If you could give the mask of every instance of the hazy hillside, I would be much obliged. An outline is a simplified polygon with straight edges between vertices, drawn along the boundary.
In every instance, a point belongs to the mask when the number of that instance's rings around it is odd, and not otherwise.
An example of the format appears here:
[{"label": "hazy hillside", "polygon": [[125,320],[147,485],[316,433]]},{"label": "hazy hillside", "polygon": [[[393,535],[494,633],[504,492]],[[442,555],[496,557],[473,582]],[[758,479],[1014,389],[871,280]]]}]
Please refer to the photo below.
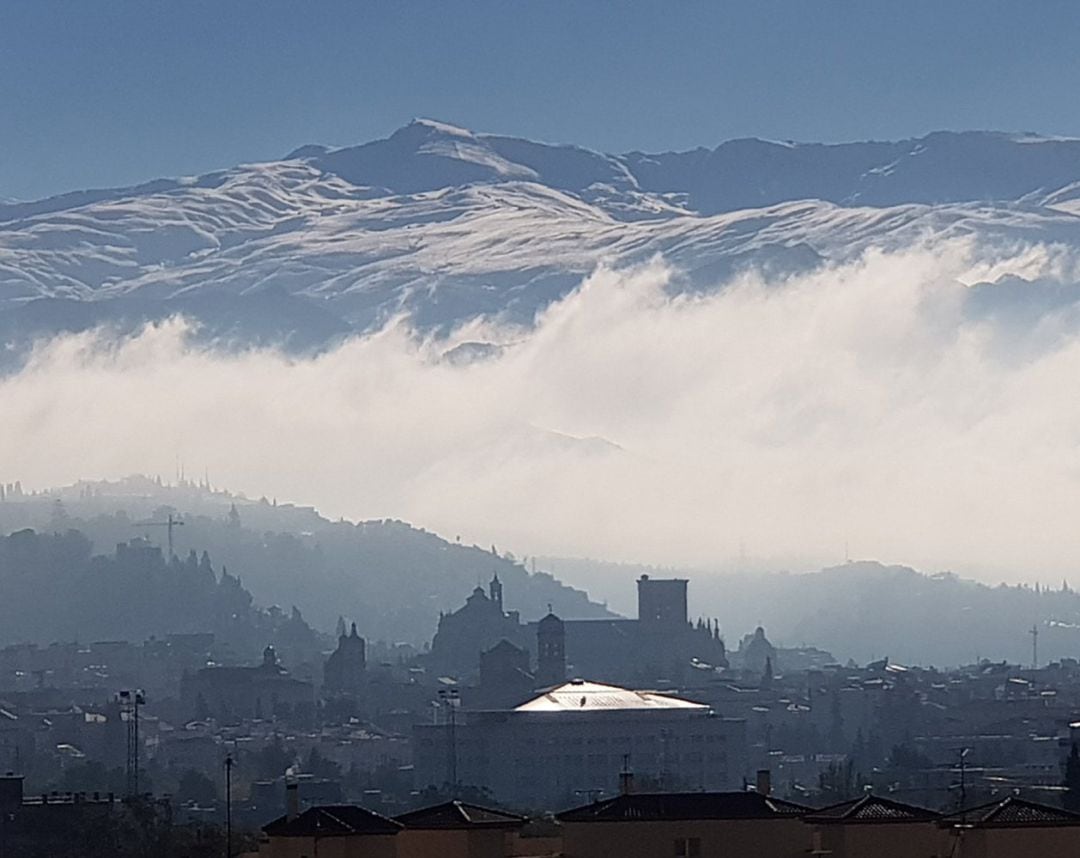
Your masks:
[{"label": "hazy hillside", "polygon": [[74,528],[60,533],[40,533],[25,528],[0,538],[0,583],[5,597],[0,601],[0,645],[30,642],[44,646],[56,642],[88,642],[122,640],[140,643],[151,638],[162,640],[173,634],[213,634],[215,654],[226,659],[252,660],[270,643],[291,655],[293,663],[326,647],[331,638],[317,635],[298,613],[261,610],[238,579],[213,562],[206,552],[167,561],[160,550],[138,539],[117,547],[115,552],[95,555],[89,538]]},{"label": "hazy hillside", "polygon": [[[27,527],[48,532],[79,531],[91,540],[93,554],[112,553],[117,543],[144,536],[163,548],[167,544],[166,528],[137,522],[164,521],[171,510],[185,522],[174,530],[175,553],[184,558],[190,550],[208,553],[214,564],[240,579],[259,606],[279,605],[287,614],[293,606],[319,631],[332,632],[340,615],[350,619],[368,638],[424,645],[434,633],[439,612],[457,609],[476,585],[486,585],[494,573],[503,581],[506,607],[520,611],[524,619],[540,618],[549,604],[566,617],[599,617],[608,615],[604,608],[542,571],[532,574],[518,563],[482,547],[458,545],[399,521],[330,522],[312,509],[245,499],[188,485],[177,488],[162,487],[147,479],[137,478],[115,483],[85,484],[36,496],[8,496],[0,505],[0,535]],[[123,637],[129,631],[119,622],[112,636]],[[235,503],[237,517],[229,517]]]},{"label": "hazy hillside", "polygon": [[717,617],[730,645],[760,622],[774,643],[790,646],[815,645],[832,652],[838,659],[865,662],[887,656],[898,662],[942,666],[969,663],[981,658],[1029,664],[1032,657],[1031,627],[1038,627],[1040,661],[1080,656],[1080,595],[1059,580],[1048,587],[990,586],[947,573],[928,575],[903,566],[886,566],[869,560],[806,573],[764,572],[715,572],[663,569],[550,558],[544,561],[561,576],[589,589],[595,598],[608,598],[615,609],[632,612],[632,580],[643,572],[689,578],[691,615]]},{"label": "hazy hillside", "polygon": [[[433,634],[439,612],[456,609],[472,589],[497,573],[504,584],[506,605],[531,620],[543,615],[549,602],[562,617],[609,617],[605,604],[625,615],[636,615],[635,579],[643,573],[690,578],[690,617],[717,617],[731,645],[761,622],[777,645],[814,645],[860,663],[886,656],[902,663],[953,665],[983,658],[1030,662],[1032,625],[1037,627],[1042,661],[1080,654],[1080,596],[1061,581],[1048,587],[990,586],[948,574],[925,575],[906,567],[862,561],[809,573],[684,570],[546,558],[537,564],[558,574],[530,573],[523,564],[481,547],[460,545],[398,521],[330,522],[311,508],[249,500],[187,484],[169,488],[139,477],[115,483],[88,483],[36,496],[7,496],[0,504],[0,536],[31,526],[46,534],[82,531],[60,541],[40,543],[49,569],[91,570],[90,554],[112,554],[117,543],[144,536],[164,548],[165,528],[138,522],[163,521],[170,510],[180,514],[185,524],[173,530],[177,555],[207,551],[217,572],[224,570],[261,606],[279,605],[286,616],[294,605],[317,630],[331,632],[339,616],[355,620],[368,637],[423,645]],[[121,607],[112,592],[60,587],[26,590],[32,579],[17,576],[4,585],[8,619],[0,627],[5,641],[78,630],[81,636],[140,637],[161,623],[171,631],[194,631],[212,620],[213,580],[204,563],[190,568],[186,562],[157,573],[164,584],[179,586],[185,575],[198,585],[174,605],[157,597],[167,590],[131,591]],[[74,609],[77,616],[60,611],[46,624],[28,607],[41,601]],[[20,546],[28,542],[8,541],[0,568],[11,576]],[[37,583],[52,581],[57,575],[43,572]],[[162,614],[191,603],[187,612]]]}]

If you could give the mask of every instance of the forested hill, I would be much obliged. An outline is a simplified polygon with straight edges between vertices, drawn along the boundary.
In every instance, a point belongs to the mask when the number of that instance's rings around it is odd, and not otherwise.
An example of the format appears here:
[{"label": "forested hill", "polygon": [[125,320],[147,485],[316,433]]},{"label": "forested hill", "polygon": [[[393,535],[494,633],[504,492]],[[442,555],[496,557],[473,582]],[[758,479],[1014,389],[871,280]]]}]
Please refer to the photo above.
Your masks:
[{"label": "forested hill", "polygon": [[116,547],[113,553],[94,555],[91,542],[81,531],[70,529],[62,533],[40,533],[25,528],[0,538],[0,644],[125,640],[137,643],[174,634],[214,634],[214,652],[220,657],[250,662],[269,643],[290,654],[293,665],[317,652],[330,640],[311,629],[298,612],[269,611],[258,608],[240,580],[221,567],[214,568],[208,553],[166,560],[161,550],[139,536]]},{"label": "forested hill", "polygon": [[[165,548],[168,528],[160,525],[171,512],[185,523],[173,529],[175,554],[184,558],[190,550],[204,552],[242,581],[260,606],[279,606],[287,612],[295,605],[316,629],[332,632],[340,616],[353,621],[368,639],[424,645],[433,636],[440,612],[457,609],[476,585],[485,584],[497,573],[504,586],[504,604],[527,620],[542,617],[549,604],[564,617],[591,618],[611,616],[604,606],[591,601],[585,592],[570,588],[543,571],[531,572],[511,556],[486,547],[460,545],[400,521],[332,522],[311,509],[262,499],[255,501],[187,483],[169,488],[147,478],[133,478],[116,483],[86,483],[32,496],[9,484],[0,505],[0,535],[27,527],[46,532],[80,531],[91,542],[94,553],[111,554],[118,543],[142,536]],[[117,628],[111,636],[125,637],[125,629]]]}]

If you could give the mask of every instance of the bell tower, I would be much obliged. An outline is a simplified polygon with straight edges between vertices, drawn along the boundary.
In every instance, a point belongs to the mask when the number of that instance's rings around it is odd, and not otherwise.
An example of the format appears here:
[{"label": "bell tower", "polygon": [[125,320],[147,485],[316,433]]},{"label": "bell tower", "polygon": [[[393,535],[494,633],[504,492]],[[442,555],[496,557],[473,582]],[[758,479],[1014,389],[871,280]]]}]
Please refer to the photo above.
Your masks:
[{"label": "bell tower", "polygon": [[566,678],[565,629],[563,621],[551,611],[549,605],[549,613],[537,623],[537,641],[538,663],[536,678],[540,686],[544,687],[562,684]]},{"label": "bell tower", "polygon": [[497,573],[494,573],[491,581],[489,584],[489,598],[498,608],[501,612],[503,609],[503,597],[502,584],[498,577]]},{"label": "bell tower", "polygon": [[638,580],[638,616],[640,625],[643,631],[666,633],[683,631],[688,624],[687,589],[688,580],[684,579],[652,579],[644,573]]}]

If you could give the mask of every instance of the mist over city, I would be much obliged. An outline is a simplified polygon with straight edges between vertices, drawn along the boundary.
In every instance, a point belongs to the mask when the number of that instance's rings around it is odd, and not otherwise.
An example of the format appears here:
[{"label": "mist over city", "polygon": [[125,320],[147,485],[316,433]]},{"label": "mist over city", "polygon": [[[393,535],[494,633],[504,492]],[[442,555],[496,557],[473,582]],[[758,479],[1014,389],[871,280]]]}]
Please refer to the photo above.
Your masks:
[{"label": "mist over city", "polygon": [[1080,123],[1076,11],[1066,6],[746,4],[349,4],[46,2],[0,9],[0,379],[0,856],[536,858],[634,856],[1065,856],[1080,849],[1080,533]]},{"label": "mist over city", "polygon": [[38,342],[22,367],[0,380],[10,443],[0,459],[0,470],[43,490],[79,478],[147,474],[175,480],[177,462],[227,488],[314,505],[327,515],[355,520],[389,516],[518,552],[709,569],[752,558],[754,565],[806,571],[853,556],[963,572],[986,581],[1057,581],[1069,575],[1079,539],[1071,513],[1080,497],[1076,474],[1077,402],[1058,393],[1080,369],[1072,303],[1019,312],[985,283],[1028,275],[1036,290],[1075,289],[1071,248],[1032,244],[997,253],[958,239],[887,252],[869,250],[854,260],[780,278],[748,270],[708,290],[678,291],[680,272],[657,258],[631,269],[601,267],[539,313],[532,327],[476,319],[442,334],[416,330],[406,318],[299,356],[272,345],[231,349],[195,341],[197,330],[179,315],[118,338],[101,329]]}]

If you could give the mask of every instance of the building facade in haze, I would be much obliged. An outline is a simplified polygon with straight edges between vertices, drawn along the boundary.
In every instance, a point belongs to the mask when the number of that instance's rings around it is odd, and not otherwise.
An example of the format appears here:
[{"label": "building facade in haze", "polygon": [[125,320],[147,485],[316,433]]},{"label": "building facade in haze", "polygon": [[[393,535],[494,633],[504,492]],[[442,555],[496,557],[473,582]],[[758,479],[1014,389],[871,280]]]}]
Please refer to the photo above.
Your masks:
[{"label": "building facade in haze", "polygon": [[638,781],[665,789],[731,789],[740,787],[747,772],[744,720],[717,717],[709,706],[661,694],[572,680],[510,710],[449,713],[444,722],[414,727],[414,782],[417,788],[453,784],[486,788],[501,801],[517,807],[553,809],[570,806],[584,796],[617,791],[621,772],[632,769]]},{"label": "building facade in haze", "polygon": [[517,611],[504,611],[501,582],[494,576],[487,592],[478,586],[459,610],[441,615],[429,658],[433,671],[461,678],[470,677],[477,671],[481,653],[491,650],[503,640],[529,652],[537,689],[558,684],[568,676],[631,684],[681,683],[699,667],[725,667],[728,663],[724,644],[715,621],[691,623],[688,616],[687,579],[655,579],[643,574],[638,581],[638,619],[563,619],[550,612],[538,622],[523,623]]}]

